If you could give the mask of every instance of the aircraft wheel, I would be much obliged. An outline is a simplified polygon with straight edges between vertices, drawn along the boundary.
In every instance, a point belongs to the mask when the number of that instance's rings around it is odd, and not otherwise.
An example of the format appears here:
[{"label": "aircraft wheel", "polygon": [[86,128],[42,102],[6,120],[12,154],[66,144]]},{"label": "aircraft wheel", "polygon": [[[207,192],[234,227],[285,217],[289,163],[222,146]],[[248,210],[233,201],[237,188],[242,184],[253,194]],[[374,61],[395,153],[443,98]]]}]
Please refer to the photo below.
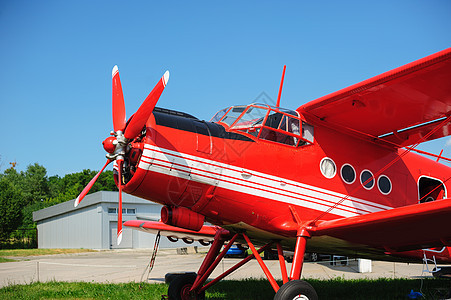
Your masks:
[{"label": "aircraft wheel", "polygon": [[178,240],[178,238],[176,237],[171,236],[167,236],[167,239],[171,242],[177,242]]},{"label": "aircraft wheel", "polygon": [[174,277],[170,283],[168,290],[168,298],[171,300],[201,300],[205,299],[205,291],[200,294],[196,294],[194,295],[189,292],[196,278],[196,273],[186,273],[188,274],[183,274]]},{"label": "aircraft wheel", "polygon": [[304,281],[300,280],[292,280],[283,285],[282,286],[275,295],[274,300],[317,300],[318,298],[317,294],[313,287],[308,283]]},{"label": "aircraft wheel", "polygon": [[191,244],[195,241],[193,239],[187,238],[183,238],[182,240],[187,244]]},{"label": "aircraft wheel", "polygon": [[200,241],[199,239],[199,243],[203,246],[208,246],[212,243],[211,242],[203,240],[202,238]]},{"label": "aircraft wheel", "polygon": [[318,254],[316,253],[311,253],[310,256],[310,260],[313,262],[317,262],[318,260]]}]

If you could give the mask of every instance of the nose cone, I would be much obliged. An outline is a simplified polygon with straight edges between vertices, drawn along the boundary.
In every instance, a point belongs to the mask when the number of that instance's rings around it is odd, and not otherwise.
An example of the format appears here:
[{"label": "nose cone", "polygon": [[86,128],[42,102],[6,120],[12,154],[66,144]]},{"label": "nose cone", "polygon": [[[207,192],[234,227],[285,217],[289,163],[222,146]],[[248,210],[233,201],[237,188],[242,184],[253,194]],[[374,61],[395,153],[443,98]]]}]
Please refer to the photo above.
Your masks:
[{"label": "nose cone", "polygon": [[114,152],[117,144],[117,140],[116,138],[111,136],[111,137],[106,138],[102,143],[103,147],[104,147],[105,151],[111,154]]}]

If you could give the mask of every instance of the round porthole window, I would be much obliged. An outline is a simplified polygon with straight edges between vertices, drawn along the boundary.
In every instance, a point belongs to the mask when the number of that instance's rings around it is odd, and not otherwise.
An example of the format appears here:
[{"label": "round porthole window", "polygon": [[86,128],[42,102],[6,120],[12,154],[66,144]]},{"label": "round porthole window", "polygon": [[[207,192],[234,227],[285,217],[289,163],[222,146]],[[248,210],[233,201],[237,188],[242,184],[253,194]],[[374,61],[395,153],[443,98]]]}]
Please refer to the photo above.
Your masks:
[{"label": "round porthole window", "polygon": [[336,172],[336,166],[333,160],[329,158],[325,157],[327,158],[323,158],[320,163],[320,169],[322,174],[327,178],[332,178],[335,176]]},{"label": "round porthole window", "polygon": [[360,177],[361,183],[365,189],[372,189],[374,185],[374,181],[373,174],[368,170],[363,170]]},{"label": "round porthole window", "polygon": [[390,180],[387,176],[383,175],[381,175],[378,180],[378,187],[381,193],[385,195],[389,194],[390,193],[392,189],[392,185]]},{"label": "round porthole window", "polygon": [[344,164],[341,169],[341,176],[344,182],[351,184],[355,181],[356,177],[356,174],[354,169],[351,165],[347,164]]}]

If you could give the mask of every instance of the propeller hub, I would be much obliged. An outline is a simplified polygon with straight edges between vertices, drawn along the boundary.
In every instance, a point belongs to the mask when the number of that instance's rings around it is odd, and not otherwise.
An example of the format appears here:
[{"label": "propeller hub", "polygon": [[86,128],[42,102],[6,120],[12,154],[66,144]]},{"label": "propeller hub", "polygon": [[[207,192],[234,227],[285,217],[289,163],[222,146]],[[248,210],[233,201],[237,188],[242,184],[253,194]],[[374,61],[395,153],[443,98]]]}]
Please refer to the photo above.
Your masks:
[{"label": "propeller hub", "polygon": [[111,154],[115,152],[116,146],[118,142],[116,138],[111,136],[107,138],[102,142],[102,144],[106,152],[110,153]]}]

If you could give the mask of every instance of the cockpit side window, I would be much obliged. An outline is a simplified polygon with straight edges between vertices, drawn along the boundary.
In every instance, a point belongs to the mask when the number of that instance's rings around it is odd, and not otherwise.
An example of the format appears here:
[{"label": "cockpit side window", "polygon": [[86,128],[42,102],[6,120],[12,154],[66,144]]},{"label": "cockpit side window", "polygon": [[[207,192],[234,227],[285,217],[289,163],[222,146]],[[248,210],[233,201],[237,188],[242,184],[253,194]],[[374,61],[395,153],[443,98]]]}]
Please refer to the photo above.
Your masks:
[{"label": "cockpit side window", "polygon": [[277,107],[273,107],[262,104],[253,104],[246,106],[236,106],[219,111],[212,119],[213,122],[223,123],[229,126],[229,130],[236,131],[243,133],[249,134],[259,139],[265,140],[278,143],[296,147],[310,144],[314,142],[313,133],[313,126],[301,121],[299,114],[295,111],[288,110]]},{"label": "cockpit side window", "polygon": [[302,137],[303,139],[312,143],[313,143],[314,139],[314,127],[308,123],[302,122]]},{"label": "cockpit side window", "polygon": [[265,123],[265,126],[276,129],[279,128],[280,123],[283,118],[283,114],[271,111],[271,112],[267,119]]},{"label": "cockpit side window", "polygon": [[237,107],[232,107],[222,119],[221,122],[222,122],[230,126],[237,120],[246,108],[246,106],[235,106]]},{"label": "cockpit side window", "polygon": [[214,117],[209,121],[212,122],[216,123],[220,121],[228,111],[231,108],[226,108],[224,109],[223,109],[217,112]]},{"label": "cockpit side window", "polygon": [[242,130],[247,130],[247,129],[261,125],[268,111],[268,109],[267,108],[263,108],[250,106],[246,111],[233,126],[233,129]]}]

